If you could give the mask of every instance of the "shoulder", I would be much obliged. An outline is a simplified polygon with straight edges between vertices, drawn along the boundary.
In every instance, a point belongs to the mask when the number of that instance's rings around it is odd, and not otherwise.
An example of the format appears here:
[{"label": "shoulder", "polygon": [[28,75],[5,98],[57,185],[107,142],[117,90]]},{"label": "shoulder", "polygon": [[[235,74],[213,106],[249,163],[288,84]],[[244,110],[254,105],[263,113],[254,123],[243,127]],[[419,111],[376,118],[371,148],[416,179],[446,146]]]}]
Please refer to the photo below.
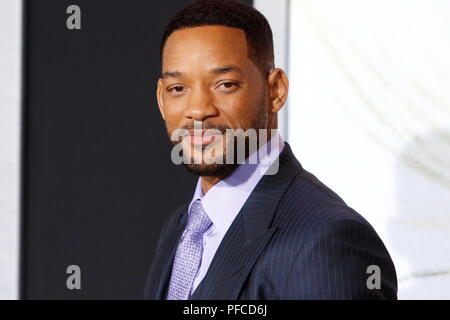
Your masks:
[{"label": "shoulder", "polygon": [[[348,205],[338,195],[319,180],[312,174],[303,169],[293,180],[280,201],[273,223],[277,226],[277,233],[267,253],[272,256],[270,261],[282,261],[284,266],[279,266],[278,270],[282,270],[286,282],[285,291],[291,293],[286,297],[319,298],[352,298],[356,297],[369,298],[376,297],[395,298],[396,294],[396,278],[394,265],[386,248],[375,230],[366,219]],[[367,291],[365,280],[368,276],[366,272],[370,265],[377,265],[384,271],[382,282],[384,290],[376,292]],[[346,286],[346,290],[338,286]],[[300,287],[297,283],[304,283]]]},{"label": "shoulder", "polygon": [[302,169],[293,179],[279,202],[275,216],[274,222],[279,228],[286,229],[292,229],[295,234],[301,229],[304,235],[329,225],[352,224],[359,226],[366,226],[371,227],[367,220],[352,208],[347,205],[343,199],[330,188],[323,183],[314,175],[306,170]]}]

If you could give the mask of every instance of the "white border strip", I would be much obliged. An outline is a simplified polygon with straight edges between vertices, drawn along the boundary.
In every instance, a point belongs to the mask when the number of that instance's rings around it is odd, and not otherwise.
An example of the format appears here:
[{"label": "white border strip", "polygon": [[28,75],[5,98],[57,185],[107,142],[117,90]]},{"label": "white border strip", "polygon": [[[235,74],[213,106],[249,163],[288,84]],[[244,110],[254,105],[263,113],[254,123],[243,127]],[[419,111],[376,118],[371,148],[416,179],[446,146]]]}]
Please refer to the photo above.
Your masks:
[{"label": "white border strip", "polygon": [[1,0],[0,5],[0,299],[18,299],[19,289],[19,268],[20,214],[20,173],[21,125],[21,56],[22,36],[22,1],[14,0]]},{"label": "white border strip", "polygon": [[[254,0],[254,7],[262,13],[268,20],[271,26],[273,34],[275,57],[275,66],[281,68],[289,75],[288,57],[289,51],[289,6],[290,0]],[[278,127],[284,140],[288,139],[288,102],[279,113],[278,122]]]}]

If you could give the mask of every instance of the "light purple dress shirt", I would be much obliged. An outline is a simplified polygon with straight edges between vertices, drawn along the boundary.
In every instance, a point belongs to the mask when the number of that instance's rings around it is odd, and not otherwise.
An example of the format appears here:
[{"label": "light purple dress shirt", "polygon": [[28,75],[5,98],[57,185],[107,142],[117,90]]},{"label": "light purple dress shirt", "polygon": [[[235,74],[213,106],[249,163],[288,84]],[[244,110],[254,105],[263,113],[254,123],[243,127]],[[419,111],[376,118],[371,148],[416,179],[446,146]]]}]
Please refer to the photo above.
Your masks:
[{"label": "light purple dress shirt", "polygon": [[197,199],[200,198],[207,215],[212,220],[212,226],[203,234],[203,250],[201,263],[191,289],[192,294],[206,274],[214,255],[227,231],[253,190],[269,167],[277,158],[284,147],[284,141],[278,131],[268,142],[266,148],[261,153],[258,161],[257,152],[250,155],[248,159],[234,170],[231,175],[215,184],[205,195],[204,195],[200,177],[198,180],[192,201],[189,206],[190,213],[192,203]]}]

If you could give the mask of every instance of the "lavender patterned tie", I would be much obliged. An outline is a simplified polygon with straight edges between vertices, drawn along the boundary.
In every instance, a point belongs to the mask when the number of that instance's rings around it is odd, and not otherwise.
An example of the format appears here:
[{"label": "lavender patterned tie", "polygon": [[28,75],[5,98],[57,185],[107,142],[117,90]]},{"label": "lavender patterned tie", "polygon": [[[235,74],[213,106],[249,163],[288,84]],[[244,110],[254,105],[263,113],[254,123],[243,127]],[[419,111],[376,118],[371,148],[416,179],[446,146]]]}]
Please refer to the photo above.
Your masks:
[{"label": "lavender patterned tie", "polygon": [[203,234],[212,224],[203,207],[199,198],[191,205],[191,211],[188,216],[188,220],[187,225],[178,245],[173,266],[169,288],[167,296],[167,300],[186,300],[190,297],[190,293],[193,282],[199,268],[201,260],[203,248]]}]

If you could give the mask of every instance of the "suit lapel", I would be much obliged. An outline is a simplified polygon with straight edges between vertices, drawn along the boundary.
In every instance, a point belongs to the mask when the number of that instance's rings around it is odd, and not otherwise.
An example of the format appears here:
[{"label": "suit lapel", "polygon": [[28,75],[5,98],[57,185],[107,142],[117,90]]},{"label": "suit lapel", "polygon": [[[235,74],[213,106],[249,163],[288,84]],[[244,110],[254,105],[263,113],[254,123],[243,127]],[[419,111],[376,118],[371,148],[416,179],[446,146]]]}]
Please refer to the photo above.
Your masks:
[{"label": "suit lapel", "polygon": [[176,215],[176,219],[174,225],[169,225],[164,237],[161,241],[162,245],[159,256],[155,260],[156,264],[151,274],[150,283],[154,284],[153,288],[151,288],[147,298],[151,299],[160,300],[165,299],[165,292],[168,287],[172,269],[173,262],[178,242],[185,228],[186,222],[188,204]]},{"label": "suit lapel", "polygon": [[205,276],[191,297],[194,300],[212,299],[225,300],[233,300],[238,298],[247,277],[257,260],[278,228],[271,225],[278,203],[292,180],[302,168],[300,164],[292,153],[289,144],[285,141],[285,146],[279,158],[279,171],[274,175],[267,175],[263,176],[236,217],[222,241]]}]

